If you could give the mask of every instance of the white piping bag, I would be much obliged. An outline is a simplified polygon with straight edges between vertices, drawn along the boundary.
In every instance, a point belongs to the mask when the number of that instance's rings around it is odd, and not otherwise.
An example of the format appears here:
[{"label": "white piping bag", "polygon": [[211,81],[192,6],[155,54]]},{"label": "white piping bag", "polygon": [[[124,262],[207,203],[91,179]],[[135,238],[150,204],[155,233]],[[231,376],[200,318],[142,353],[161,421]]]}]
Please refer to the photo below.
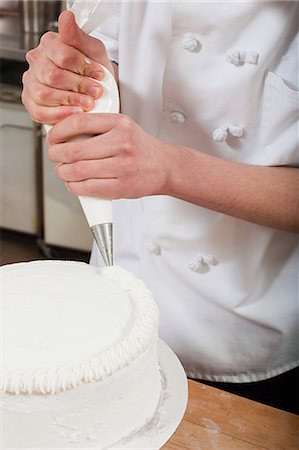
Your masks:
[{"label": "white piping bag", "polygon": [[[109,266],[113,265],[113,230],[112,201],[90,196],[79,196],[80,202],[88,223],[104,261],[105,265]],[[97,1],[71,0],[67,2],[68,9],[74,12],[78,24],[85,32],[89,33],[114,13],[114,8],[113,1],[101,0]],[[104,78],[99,82],[103,88],[103,93],[100,99],[96,100],[95,105],[91,113],[97,113],[101,112],[108,113],[119,113],[119,96],[117,84],[112,74],[104,66],[100,66],[104,72]],[[51,125],[44,125],[47,133],[51,129]],[[81,140],[88,136],[80,136],[72,141]]]}]

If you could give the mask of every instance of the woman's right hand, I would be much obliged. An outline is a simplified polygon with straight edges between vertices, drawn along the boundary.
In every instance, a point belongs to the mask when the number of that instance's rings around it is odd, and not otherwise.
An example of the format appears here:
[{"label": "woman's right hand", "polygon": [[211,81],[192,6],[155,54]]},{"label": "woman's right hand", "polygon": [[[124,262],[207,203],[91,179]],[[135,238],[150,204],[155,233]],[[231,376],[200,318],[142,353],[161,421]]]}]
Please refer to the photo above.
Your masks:
[{"label": "woman's right hand", "polygon": [[68,11],[64,11],[59,18],[59,33],[48,32],[43,35],[37,48],[31,50],[25,55],[30,67],[23,75],[23,85],[22,100],[25,107],[34,121],[46,124],[53,125],[73,113],[91,110],[94,105],[94,100],[99,98],[102,94],[102,86],[94,80],[100,81],[104,75],[98,63],[102,64],[114,74],[113,66],[108,58],[104,44],[100,41],[84,33],[76,24],[74,15]]}]

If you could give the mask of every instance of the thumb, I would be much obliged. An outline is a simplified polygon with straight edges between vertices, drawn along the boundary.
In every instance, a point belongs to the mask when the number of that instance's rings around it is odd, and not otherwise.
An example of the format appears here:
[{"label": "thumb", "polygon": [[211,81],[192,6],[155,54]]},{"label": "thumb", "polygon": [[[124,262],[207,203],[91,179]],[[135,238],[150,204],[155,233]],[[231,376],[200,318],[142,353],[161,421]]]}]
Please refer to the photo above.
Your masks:
[{"label": "thumb", "polygon": [[81,30],[77,24],[73,13],[69,11],[63,11],[60,15],[58,21],[58,29],[61,41],[65,44],[73,47],[80,51],[85,55],[95,61],[100,62],[106,54],[104,45],[98,40],[90,36]]}]

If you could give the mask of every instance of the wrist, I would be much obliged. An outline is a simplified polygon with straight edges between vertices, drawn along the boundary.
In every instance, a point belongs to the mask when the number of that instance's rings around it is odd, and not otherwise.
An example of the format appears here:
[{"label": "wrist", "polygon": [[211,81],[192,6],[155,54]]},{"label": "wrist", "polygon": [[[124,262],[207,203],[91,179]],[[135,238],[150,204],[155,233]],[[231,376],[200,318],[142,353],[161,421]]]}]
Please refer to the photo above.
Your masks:
[{"label": "wrist", "polygon": [[190,193],[194,184],[195,173],[196,171],[196,178],[199,178],[198,169],[200,166],[200,161],[205,155],[200,152],[188,147],[169,145],[169,156],[168,162],[171,161],[167,168],[166,180],[164,188],[164,195],[180,198],[184,198],[187,193]]}]

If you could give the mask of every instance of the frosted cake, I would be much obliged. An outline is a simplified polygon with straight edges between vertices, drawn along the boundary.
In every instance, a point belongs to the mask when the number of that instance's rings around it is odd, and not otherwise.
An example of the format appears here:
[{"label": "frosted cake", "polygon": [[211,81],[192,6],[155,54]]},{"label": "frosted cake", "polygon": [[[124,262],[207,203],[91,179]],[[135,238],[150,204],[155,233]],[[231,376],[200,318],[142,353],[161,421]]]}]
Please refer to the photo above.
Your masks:
[{"label": "frosted cake", "polygon": [[2,375],[1,379],[2,401],[3,447],[8,448],[75,449],[104,448],[113,444],[145,424],[153,415],[158,403],[161,388],[157,354],[157,343],[158,311],[151,294],[142,282],[120,267],[94,268],[84,263],[57,261],[37,261],[28,263],[13,264],[1,267],[2,295]]}]

